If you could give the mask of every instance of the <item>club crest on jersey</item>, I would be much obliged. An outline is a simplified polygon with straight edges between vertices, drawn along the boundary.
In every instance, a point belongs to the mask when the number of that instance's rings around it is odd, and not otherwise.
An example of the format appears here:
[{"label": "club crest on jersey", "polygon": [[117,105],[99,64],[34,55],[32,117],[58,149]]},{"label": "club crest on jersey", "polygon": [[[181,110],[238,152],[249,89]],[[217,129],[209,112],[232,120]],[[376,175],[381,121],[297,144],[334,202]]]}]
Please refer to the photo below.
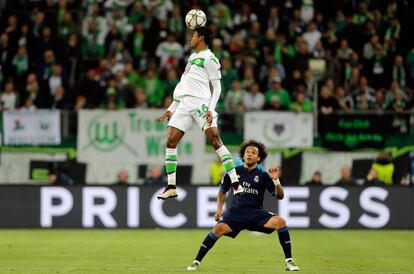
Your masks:
[{"label": "club crest on jersey", "polygon": [[193,65],[195,65],[199,67],[204,67],[204,65],[205,59],[203,58],[195,58],[191,60],[190,59],[190,63]]},{"label": "club crest on jersey", "polygon": [[254,182],[256,183],[259,182],[259,177],[256,175],[254,178]]}]

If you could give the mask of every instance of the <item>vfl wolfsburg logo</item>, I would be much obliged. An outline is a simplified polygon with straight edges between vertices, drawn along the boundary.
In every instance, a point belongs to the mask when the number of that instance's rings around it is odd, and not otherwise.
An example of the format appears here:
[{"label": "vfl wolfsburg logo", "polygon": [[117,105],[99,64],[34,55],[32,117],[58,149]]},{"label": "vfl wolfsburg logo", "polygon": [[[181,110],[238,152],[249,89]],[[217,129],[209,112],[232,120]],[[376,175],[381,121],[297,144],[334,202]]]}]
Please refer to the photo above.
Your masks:
[{"label": "vfl wolfsburg logo", "polygon": [[124,146],[129,152],[135,156],[138,156],[138,153],[129,145],[125,141],[126,134],[126,130],[120,122],[115,119],[110,119],[105,117],[105,113],[98,115],[90,121],[87,130],[88,144],[82,149],[85,150],[90,147],[94,147],[97,151],[106,152],[110,152],[115,150],[121,146]]}]

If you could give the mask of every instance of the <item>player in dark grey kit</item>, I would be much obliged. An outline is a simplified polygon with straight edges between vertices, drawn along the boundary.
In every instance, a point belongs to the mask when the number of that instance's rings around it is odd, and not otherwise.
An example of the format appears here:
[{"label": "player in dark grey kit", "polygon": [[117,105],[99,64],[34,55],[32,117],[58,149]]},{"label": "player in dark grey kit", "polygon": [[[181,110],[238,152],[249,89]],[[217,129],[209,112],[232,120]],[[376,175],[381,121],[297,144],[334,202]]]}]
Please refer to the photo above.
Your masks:
[{"label": "player in dark grey kit", "polygon": [[262,143],[255,141],[249,141],[241,145],[240,152],[240,157],[243,161],[243,166],[237,167],[236,170],[239,177],[239,181],[245,190],[243,195],[234,197],[231,208],[223,215],[223,207],[225,200],[226,192],[230,190],[231,182],[229,175],[225,175],[220,186],[217,199],[217,210],[215,214],[215,218],[218,222],[212,230],[205,238],[193,263],[187,267],[188,272],[197,270],[203,258],[221,236],[227,236],[235,238],[239,232],[245,229],[252,231],[257,231],[269,234],[277,230],[280,243],[283,249],[285,255],[286,271],[299,271],[299,267],[292,261],[290,238],[286,222],[283,218],[267,211],[263,209],[263,200],[266,189],[279,199],[283,199],[284,195],[284,191],[279,179],[280,170],[276,167],[270,167],[269,173],[257,168],[258,163],[264,161],[267,155],[265,147]]}]

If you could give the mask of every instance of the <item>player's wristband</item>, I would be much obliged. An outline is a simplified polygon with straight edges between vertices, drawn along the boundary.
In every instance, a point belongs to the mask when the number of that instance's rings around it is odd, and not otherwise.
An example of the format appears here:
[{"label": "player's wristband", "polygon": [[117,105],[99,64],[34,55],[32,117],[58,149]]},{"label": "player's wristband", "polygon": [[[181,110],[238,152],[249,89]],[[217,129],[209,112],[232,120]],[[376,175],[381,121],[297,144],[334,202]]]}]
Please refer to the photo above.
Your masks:
[{"label": "player's wristband", "polygon": [[274,185],[276,186],[281,185],[280,180],[278,179],[273,179]]}]

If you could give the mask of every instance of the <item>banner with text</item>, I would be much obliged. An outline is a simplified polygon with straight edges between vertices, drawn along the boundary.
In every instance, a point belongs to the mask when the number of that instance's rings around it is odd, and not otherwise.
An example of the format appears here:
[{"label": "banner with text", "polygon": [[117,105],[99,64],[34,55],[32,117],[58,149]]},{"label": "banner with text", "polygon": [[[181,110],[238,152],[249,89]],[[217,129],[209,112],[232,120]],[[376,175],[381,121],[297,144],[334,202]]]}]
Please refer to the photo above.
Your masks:
[{"label": "banner with text", "polygon": [[385,144],[385,135],[391,122],[390,123],[391,116],[387,115],[371,114],[349,114],[345,115],[341,114],[333,114],[329,115],[319,115],[319,131],[321,135],[324,147],[339,150],[345,150],[363,148],[383,148]]},{"label": "banner with text", "polygon": [[[165,122],[158,122],[157,119],[163,112],[162,110],[132,110],[107,111],[95,110],[83,110],[79,112],[78,133],[77,144],[78,160],[81,162],[101,162],[137,164],[163,164],[165,156],[165,145],[167,134],[167,127]],[[190,131],[185,134],[178,146],[178,155],[180,164],[191,164],[203,157],[205,148],[205,137],[203,132],[195,125]]]},{"label": "banner with text", "polygon": [[270,111],[268,112],[247,112],[244,117],[244,139],[254,139],[262,141],[267,147],[312,147],[313,143],[313,118],[311,113],[303,113],[281,112]]},{"label": "banner with text", "polygon": [[3,122],[4,144],[7,145],[59,145],[61,142],[60,117],[60,112],[57,110],[37,110],[35,111],[5,111],[3,114]]},{"label": "banner with text", "polygon": [[[156,197],[163,187],[82,186],[64,187],[57,186],[29,187],[0,186],[0,227],[67,228],[73,227],[86,228],[152,228],[156,227],[169,228],[203,228],[215,226],[214,215],[216,208],[217,186],[178,187],[179,196],[175,200],[160,201]],[[300,228],[369,228],[373,229],[390,228],[414,229],[414,188],[400,187],[385,188],[381,187],[333,187],[285,187],[285,196],[283,200],[278,200],[267,193],[264,202],[264,208],[269,211],[276,212],[286,220],[289,227]],[[230,195],[228,201],[234,196]]]}]

